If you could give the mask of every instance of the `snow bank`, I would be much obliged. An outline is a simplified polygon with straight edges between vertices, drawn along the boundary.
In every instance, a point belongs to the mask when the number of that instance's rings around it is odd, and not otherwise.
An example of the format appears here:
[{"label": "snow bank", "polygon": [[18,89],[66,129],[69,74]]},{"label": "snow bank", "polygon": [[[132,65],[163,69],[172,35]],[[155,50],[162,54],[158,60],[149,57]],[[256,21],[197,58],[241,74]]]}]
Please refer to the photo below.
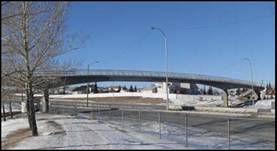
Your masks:
[{"label": "snow bank", "polygon": [[267,109],[271,109],[275,107],[275,99],[271,99],[267,100],[259,100],[257,103],[256,101],[255,108]]},{"label": "snow bank", "polygon": [[24,118],[20,118],[18,119],[10,119],[6,121],[1,121],[1,139],[2,139],[8,135],[9,134],[15,131],[20,129],[27,128],[29,127],[28,122],[28,120]]}]

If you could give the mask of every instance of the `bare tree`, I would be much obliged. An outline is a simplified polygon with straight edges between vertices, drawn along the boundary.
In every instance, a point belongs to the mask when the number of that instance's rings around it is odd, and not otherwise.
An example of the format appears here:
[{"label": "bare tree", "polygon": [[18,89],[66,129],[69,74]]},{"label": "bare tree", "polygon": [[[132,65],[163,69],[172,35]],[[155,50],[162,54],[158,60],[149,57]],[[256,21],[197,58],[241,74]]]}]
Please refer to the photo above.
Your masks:
[{"label": "bare tree", "polygon": [[[66,79],[59,79],[53,76],[52,77],[50,73],[48,76],[43,76],[36,79],[43,82],[44,83],[40,83],[36,88],[42,91],[44,95],[44,102],[42,103],[45,103],[44,106],[46,108],[42,109],[46,112],[49,112],[49,89],[54,86],[54,87],[57,85],[62,85],[65,92],[66,86]],[[51,71],[47,71],[51,73],[52,73],[67,72],[73,72],[77,70],[73,67],[77,64],[72,61],[63,61],[65,62],[54,61],[51,66]]]},{"label": "bare tree", "polygon": [[[47,87],[48,83],[55,77],[51,76],[46,76],[45,72],[51,70],[57,57],[71,50],[74,50],[80,48],[73,46],[81,44],[76,43],[76,39],[69,39],[67,34],[65,36],[65,21],[68,4],[64,2],[9,2],[5,3],[1,2],[2,11],[2,15],[1,19],[2,23],[2,32],[1,36],[2,48],[1,53],[4,57],[1,57],[1,63],[8,67],[6,71],[1,71],[1,77],[8,77],[11,84],[21,88],[25,90],[29,125],[33,136],[38,136],[34,106],[34,90]],[[41,73],[45,75],[38,78]],[[67,46],[63,43],[69,44]],[[79,41],[83,42],[82,39]]]}]

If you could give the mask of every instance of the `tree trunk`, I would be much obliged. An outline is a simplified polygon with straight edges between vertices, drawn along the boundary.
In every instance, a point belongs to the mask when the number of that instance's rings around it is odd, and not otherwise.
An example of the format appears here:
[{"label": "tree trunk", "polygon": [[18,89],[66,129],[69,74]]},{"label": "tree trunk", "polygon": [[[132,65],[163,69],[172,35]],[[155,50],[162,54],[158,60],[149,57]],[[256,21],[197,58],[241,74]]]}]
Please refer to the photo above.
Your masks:
[{"label": "tree trunk", "polygon": [[47,88],[45,89],[44,90],[44,99],[45,103],[44,101],[45,105],[45,112],[48,113],[49,111],[49,89]]},{"label": "tree trunk", "polygon": [[36,122],[34,105],[33,90],[33,81],[32,76],[33,78],[32,72],[29,54],[29,41],[28,37],[29,37],[28,31],[29,23],[29,17],[30,17],[28,13],[27,2],[23,2],[22,5],[23,8],[22,9],[23,16],[22,17],[22,27],[23,49],[24,54],[23,56],[24,62],[26,66],[26,71],[27,77],[25,83],[27,94],[26,92],[27,98],[27,110],[29,125],[32,132],[32,136],[36,136],[38,135]]},{"label": "tree trunk", "polygon": [[26,86],[26,106],[27,110],[28,122],[31,130],[32,128],[32,124],[30,114],[30,107],[28,106],[30,106],[29,102],[30,98],[30,95],[28,90]]},{"label": "tree trunk", "polygon": [[13,118],[12,107],[12,102],[10,100],[10,114],[11,120]]},{"label": "tree trunk", "polygon": [[36,121],[35,112],[34,104],[34,100],[32,88],[32,83],[31,79],[28,83],[29,97],[28,99],[29,109],[28,115],[30,127],[32,132],[32,136],[38,136]]},{"label": "tree trunk", "polygon": [[27,91],[26,95],[27,97],[27,101],[26,106],[27,104],[27,112],[29,125],[32,132],[32,136],[38,136],[36,121],[35,114],[34,102],[32,87],[32,83],[30,80],[27,84]]},{"label": "tree trunk", "polygon": [[3,108],[3,120],[6,121],[6,117],[5,112],[4,101],[2,106]]}]

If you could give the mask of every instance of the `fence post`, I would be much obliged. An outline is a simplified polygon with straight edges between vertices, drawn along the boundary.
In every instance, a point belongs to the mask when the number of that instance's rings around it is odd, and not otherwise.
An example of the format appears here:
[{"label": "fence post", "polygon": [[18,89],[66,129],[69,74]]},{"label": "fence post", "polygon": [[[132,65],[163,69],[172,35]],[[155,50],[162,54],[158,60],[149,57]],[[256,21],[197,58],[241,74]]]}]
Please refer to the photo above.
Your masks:
[{"label": "fence post", "polygon": [[185,142],[185,146],[188,147],[188,116],[186,112],[185,117],[185,135],[186,133]]},{"label": "fence post", "polygon": [[158,115],[159,125],[159,137],[161,140],[161,113],[159,111]]},{"label": "fence post", "polygon": [[124,113],[122,109],[121,111],[121,116],[122,128],[124,128]]},{"label": "fence post", "polygon": [[92,103],[91,110],[91,118],[93,121],[93,105]]},{"label": "fence post", "polygon": [[9,104],[10,102],[10,114],[11,120],[13,118],[12,107],[12,102],[10,100]]},{"label": "fence post", "polygon": [[110,115],[109,113],[110,116],[111,121],[112,119],[112,106],[110,104]]},{"label": "fence post", "polygon": [[74,105],[75,116],[77,116],[77,107],[78,106]]},{"label": "fence post", "polygon": [[228,117],[227,121],[228,133],[227,132],[228,136],[228,148],[230,151],[230,119]]},{"label": "fence post", "polygon": [[100,113],[101,115],[100,110],[100,105],[96,106],[98,107],[98,120],[100,120]]},{"label": "fence post", "polygon": [[138,111],[139,115],[138,113],[139,117],[139,130],[141,133],[141,114],[140,110]]},{"label": "fence post", "polygon": [[94,104],[94,108],[95,114],[94,112],[96,121],[98,119],[97,115],[98,111],[97,113],[98,109],[98,108],[96,104]]}]

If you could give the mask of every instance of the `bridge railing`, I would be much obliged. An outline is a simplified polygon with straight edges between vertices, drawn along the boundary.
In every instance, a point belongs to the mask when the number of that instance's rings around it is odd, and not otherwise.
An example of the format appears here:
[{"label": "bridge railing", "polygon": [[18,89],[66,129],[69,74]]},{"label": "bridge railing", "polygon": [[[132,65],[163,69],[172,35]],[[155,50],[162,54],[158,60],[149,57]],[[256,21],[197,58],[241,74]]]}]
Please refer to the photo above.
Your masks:
[{"label": "bridge railing", "polygon": [[[79,70],[65,71],[56,71],[38,72],[34,73],[39,76],[43,76],[47,75],[52,76],[64,76],[62,77],[71,76],[86,76],[90,75],[101,76],[131,76],[144,77],[148,77],[165,78],[165,72],[161,72],[143,71],[120,70],[108,70],[96,69],[88,71],[84,69],[77,69]],[[194,80],[211,81],[225,83],[223,82],[237,84],[237,83],[245,85],[252,85],[252,83],[253,82],[243,80],[233,79],[225,77],[215,76],[202,75],[198,74],[181,73],[177,73],[169,72],[169,79],[172,78],[179,79]],[[256,87],[260,87],[261,85],[255,82],[253,84]]]}]

